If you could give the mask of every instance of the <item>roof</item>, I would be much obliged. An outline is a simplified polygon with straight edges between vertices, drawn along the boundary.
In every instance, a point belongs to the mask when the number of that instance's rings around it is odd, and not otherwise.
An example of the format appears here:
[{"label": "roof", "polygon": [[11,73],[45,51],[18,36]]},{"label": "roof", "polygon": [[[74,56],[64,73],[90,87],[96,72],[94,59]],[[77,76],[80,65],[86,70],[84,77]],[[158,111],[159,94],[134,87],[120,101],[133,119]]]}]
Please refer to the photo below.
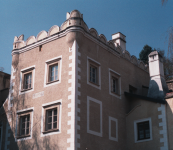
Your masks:
[{"label": "roof", "polygon": [[148,101],[157,103],[166,104],[166,101],[163,99],[156,99],[144,96],[140,95],[132,94],[133,93],[124,92],[125,96],[133,98],[136,98]]}]

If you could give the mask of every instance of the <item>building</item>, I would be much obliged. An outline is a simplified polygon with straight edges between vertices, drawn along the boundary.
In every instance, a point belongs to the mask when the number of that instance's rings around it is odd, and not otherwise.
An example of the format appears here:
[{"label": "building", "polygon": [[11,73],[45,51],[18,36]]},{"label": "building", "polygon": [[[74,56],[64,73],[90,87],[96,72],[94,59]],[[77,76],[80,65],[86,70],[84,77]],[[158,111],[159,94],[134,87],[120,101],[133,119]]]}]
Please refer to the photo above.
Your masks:
[{"label": "building", "polygon": [[[170,104],[166,103],[165,96],[168,90],[161,85],[165,83],[161,73],[162,69],[161,57],[157,52],[150,55],[154,63],[150,62],[150,74],[147,67],[140,61],[126,50],[126,36],[119,32],[112,35],[112,40],[108,41],[102,33],[100,36],[94,28],[89,29],[83,19],[83,15],[79,11],[75,10],[65,16],[67,20],[60,27],[56,26],[51,27],[49,31],[41,31],[36,37],[32,36],[25,41],[23,35],[14,38],[12,54],[12,65],[10,95],[1,108],[0,113],[4,115],[4,119],[0,121],[3,129],[1,133],[1,149],[10,150],[16,149],[24,150],[54,149],[59,150],[112,150],[116,149],[127,150],[149,150],[157,149],[166,150],[171,146],[172,132],[167,131],[172,129],[171,92],[168,96]],[[159,83],[159,90],[150,85],[154,82]],[[159,91],[162,94],[158,97],[151,93]],[[157,68],[151,76],[151,71],[153,66]],[[171,109],[167,110],[169,105]]]},{"label": "building", "polygon": [[4,72],[0,71],[0,108],[5,101],[8,96],[10,85],[10,74],[8,74]]}]

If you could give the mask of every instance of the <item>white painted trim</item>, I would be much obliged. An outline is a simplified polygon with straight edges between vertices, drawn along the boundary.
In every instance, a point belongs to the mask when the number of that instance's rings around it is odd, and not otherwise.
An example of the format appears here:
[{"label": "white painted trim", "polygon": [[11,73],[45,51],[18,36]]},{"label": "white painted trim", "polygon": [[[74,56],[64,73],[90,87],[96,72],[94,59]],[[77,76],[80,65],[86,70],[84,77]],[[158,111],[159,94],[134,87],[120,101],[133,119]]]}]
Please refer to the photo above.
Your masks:
[{"label": "white painted trim", "polygon": [[[109,94],[120,99],[121,99],[121,75],[115,71],[109,68]],[[112,85],[111,81],[112,83],[111,76],[111,72],[113,72],[113,73],[118,75],[119,76],[118,80],[119,84],[119,88],[120,92],[119,90],[120,94],[119,92],[120,96],[117,95],[111,92],[111,83]]]},{"label": "white painted trim", "polygon": [[[101,67],[100,63],[91,58],[87,56],[87,84],[88,84],[96,88],[101,90]],[[89,70],[90,72],[89,67],[90,65],[89,60],[90,60],[95,63],[98,64],[98,83],[99,81],[98,86],[94,84],[93,85],[90,81],[89,83]]]},{"label": "white painted trim", "polygon": [[[153,140],[152,139],[152,123],[151,118],[146,118],[142,119],[136,120],[134,122],[134,137],[135,143],[144,142]],[[150,138],[149,139],[139,140],[138,142],[138,134],[137,127],[137,123],[144,122],[146,121],[149,121],[150,133]]]},{"label": "white painted trim", "polygon": [[[69,69],[71,69],[71,71],[69,71],[69,74],[71,78],[69,78],[68,83],[71,83],[71,85],[68,89],[69,92],[70,90],[70,95],[68,95],[68,100],[70,101],[68,105],[68,108],[72,109],[68,112],[68,116],[70,116],[70,118],[68,122],[67,121],[67,125],[70,125],[70,129],[67,130],[67,134],[70,135],[70,138],[67,139],[67,143],[70,143],[70,146],[66,148],[68,149],[66,150],[78,150],[76,149],[80,148],[80,144],[78,141],[79,138],[80,140],[80,134],[76,131],[80,130],[80,125],[79,127],[78,123],[80,120],[80,116],[79,118],[78,113],[80,113],[80,108],[78,108],[78,104],[80,104],[80,100],[78,98],[81,94],[79,91],[80,86],[81,86],[79,82],[78,84],[78,79],[79,81],[81,77],[80,76],[78,73],[81,71],[78,65],[79,63],[80,65],[80,60],[77,58],[82,54],[78,51],[79,47],[76,40],[75,40],[72,46],[70,53],[72,52],[72,54],[73,55],[69,56],[69,60],[72,60],[72,63],[69,64]],[[69,49],[70,51],[70,48]]]},{"label": "white painted trim", "polygon": [[159,134],[164,138],[160,138],[160,143],[164,143],[164,144],[161,148],[160,146],[160,150],[168,150],[169,149],[168,146],[168,139],[167,128],[166,113],[166,105],[162,104],[160,105],[162,106],[158,107],[158,111],[161,111],[161,113],[162,114],[158,115],[158,119],[162,119],[162,122],[159,123],[159,126],[162,127],[162,130],[159,131]]},{"label": "white painted trim", "polygon": [[[43,104],[42,105],[42,109],[41,124],[41,137],[48,136],[49,135],[60,134],[61,132],[61,125],[62,111],[62,99],[61,99],[59,100],[58,100],[51,102]],[[44,107],[47,106],[54,104],[56,104],[57,103],[61,103],[57,105],[60,105],[59,120],[59,131],[57,131],[49,133],[44,134],[42,133],[43,131],[43,121],[45,116],[44,115]]]},{"label": "white painted trim", "polygon": [[[44,82],[44,87],[47,87],[61,83],[61,79],[62,65],[62,55],[61,55],[57,57],[55,57],[46,61],[45,62],[45,69]],[[46,80],[47,78],[48,72],[47,68],[48,62],[55,60],[58,59],[60,59],[58,61],[60,64],[61,65],[57,67],[60,67],[60,72],[58,72],[59,81],[48,84],[46,84]]]},{"label": "white painted trim", "polygon": [[[109,116],[109,139],[115,141],[119,142],[118,141],[118,120],[115,118]],[[116,138],[111,136],[111,129],[112,129],[111,125],[111,121],[117,122],[116,123]]]},{"label": "white painted trim", "polygon": [[[87,133],[88,133],[98,136],[102,137],[102,102],[98,100],[91,97],[87,96]],[[98,132],[90,130],[89,123],[89,111],[90,113],[89,106],[90,106],[89,101],[92,101],[99,104],[100,106],[100,132]]]},{"label": "white painted trim", "polygon": [[[22,141],[30,139],[32,139],[32,135],[33,125],[33,119],[34,111],[34,107],[30,107],[32,108],[29,108],[17,111],[16,118],[16,122],[15,135],[15,141]],[[17,130],[18,122],[18,113],[24,113],[28,111],[32,111],[31,114],[31,126],[30,133],[30,137],[22,138],[18,139],[16,138],[17,136],[17,132],[18,128]]]},{"label": "white painted trim", "polygon": [[[35,75],[35,65],[28,67],[21,70],[20,73],[20,80],[19,91],[19,95],[20,95],[34,91]],[[23,73],[22,72],[31,68],[32,68],[33,68],[32,81],[32,89],[30,90],[26,90],[28,91],[21,92],[22,86],[21,88],[22,84],[22,75]]]}]

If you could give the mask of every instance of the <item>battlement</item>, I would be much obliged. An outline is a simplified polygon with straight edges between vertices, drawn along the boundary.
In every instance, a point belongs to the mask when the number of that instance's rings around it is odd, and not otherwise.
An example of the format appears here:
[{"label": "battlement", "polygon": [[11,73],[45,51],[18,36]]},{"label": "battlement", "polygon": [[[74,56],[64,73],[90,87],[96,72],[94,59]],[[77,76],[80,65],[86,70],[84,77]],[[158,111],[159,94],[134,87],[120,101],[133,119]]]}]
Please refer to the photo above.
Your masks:
[{"label": "battlement", "polygon": [[[83,14],[81,14],[78,10],[74,10],[69,13],[70,12],[67,12],[66,17],[66,21],[63,23],[62,23],[61,27],[55,25],[50,28],[48,32],[43,30],[44,31],[39,32],[37,36],[30,36],[25,42],[24,40],[24,36],[23,34],[18,37],[15,36],[14,38],[13,49],[15,51],[19,49],[23,49],[23,48],[37,43],[41,41],[57,35],[58,34],[62,33],[64,31],[68,28],[73,27],[80,27],[80,29],[87,33],[92,38],[93,38],[103,45],[107,47],[105,48],[108,49],[113,52],[115,52],[120,56],[124,58],[132,63],[136,65],[142,69],[148,72],[148,66],[145,66],[145,64],[134,56],[133,55],[131,56],[129,52],[126,50],[126,46],[123,44],[121,44],[122,42],[117,40],[123,39],[124,41],[123,40],[124,43],[126,42],[125,39],[126,36],[119,32],[117,34],[113,34],[112,40],[110,40],[108,41],[106,37],[102,34],[99,35],[96,29],[92,28],[89,29],[87,25],[84,21],[83,18]],[[114,36],[116,35],[117,37]]]}]

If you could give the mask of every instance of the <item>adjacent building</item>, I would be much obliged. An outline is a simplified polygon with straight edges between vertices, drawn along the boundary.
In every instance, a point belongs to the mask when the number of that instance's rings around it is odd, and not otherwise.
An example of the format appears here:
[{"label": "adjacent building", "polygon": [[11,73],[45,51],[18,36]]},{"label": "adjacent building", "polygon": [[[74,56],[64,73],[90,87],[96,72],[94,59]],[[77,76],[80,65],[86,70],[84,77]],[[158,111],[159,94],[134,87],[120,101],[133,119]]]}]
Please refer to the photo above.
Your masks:
[{"label": "adjacent building", "polygon": [[31,36],[25,42],[23,35],[14,38],[12,54],[12,66],[10,91],[9,95],[0,111],[5,116],[1,121],[3,129],[1,133],[0,148],[7,150],[31,150],[47,149],[66,150],[112,150],[116,149],[127,150],[136,150],[140,149],[151,150],[155,149],[166,150],[173,147],[171,141],[173,135],[172,116],[172,100],[169,94],[169,102],[166,104],[165,96],[168,91],[166,84],[163,77],[162,57],[156,52],[149,55],[150,61],[150,76],[149,73],[149,68],[126,50],[126,36],[119,32],[112,35],[112,40],[108,41],[104,35],[99,33],[93,28],[89,29],[83,19],[83,15],[79,11],[75,10],[66,14],[66,21],[59,27],[55,25],[48,32],[42,31],[36,36]]}]

